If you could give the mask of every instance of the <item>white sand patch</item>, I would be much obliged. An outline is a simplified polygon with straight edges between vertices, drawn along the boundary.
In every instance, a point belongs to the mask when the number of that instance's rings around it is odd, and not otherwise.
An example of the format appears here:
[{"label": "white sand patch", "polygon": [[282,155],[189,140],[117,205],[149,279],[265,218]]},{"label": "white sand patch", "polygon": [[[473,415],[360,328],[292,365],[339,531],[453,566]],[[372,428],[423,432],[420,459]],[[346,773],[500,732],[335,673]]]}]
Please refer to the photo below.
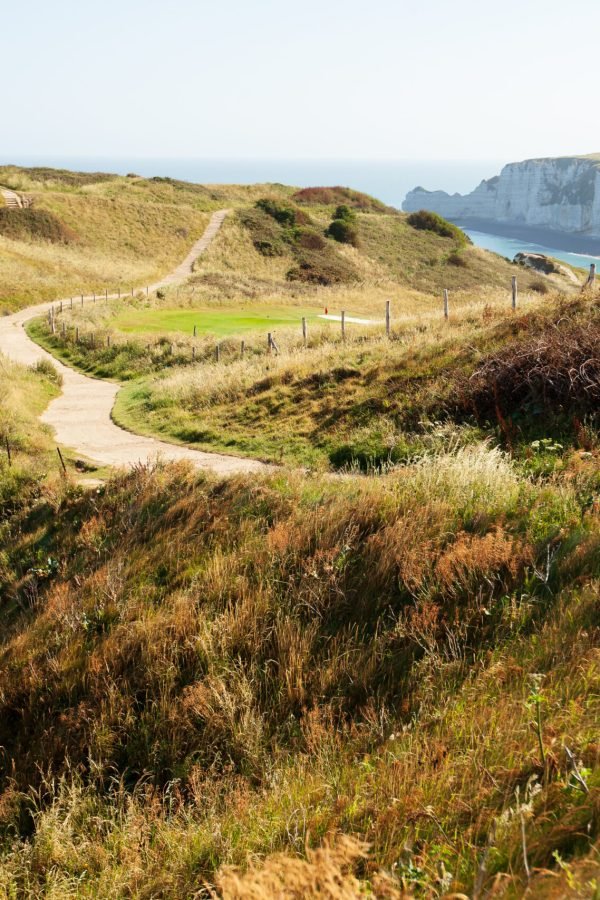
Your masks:
[{"label": "white sand patch", "polygon": [[[350,316],[345,316],[345,322],[352,324],[373,325],[384,324],[383,320],[375,320]],[[321,314],[317,317],[323,319],[331,321],[341,322],[341,315],[333,314]]]}]

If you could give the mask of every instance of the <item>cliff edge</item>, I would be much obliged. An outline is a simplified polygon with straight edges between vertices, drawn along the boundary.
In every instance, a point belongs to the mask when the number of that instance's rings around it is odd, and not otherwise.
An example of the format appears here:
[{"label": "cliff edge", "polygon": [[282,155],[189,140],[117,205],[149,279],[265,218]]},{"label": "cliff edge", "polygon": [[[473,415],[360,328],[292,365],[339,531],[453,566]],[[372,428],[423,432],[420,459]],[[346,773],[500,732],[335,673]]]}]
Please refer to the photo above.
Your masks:
[{"label": "cliff edge", "polygon": [[434,211],[451,220],[471,218],[524,225],[600,237],[600,154],[587,156],[535,159],[505,165],[499,175],[484,181],[468,195],[450,194],[443,191],[429,191],[419,186],[408,193],[403,204],[403,209],[408,212],[423,209]]}]

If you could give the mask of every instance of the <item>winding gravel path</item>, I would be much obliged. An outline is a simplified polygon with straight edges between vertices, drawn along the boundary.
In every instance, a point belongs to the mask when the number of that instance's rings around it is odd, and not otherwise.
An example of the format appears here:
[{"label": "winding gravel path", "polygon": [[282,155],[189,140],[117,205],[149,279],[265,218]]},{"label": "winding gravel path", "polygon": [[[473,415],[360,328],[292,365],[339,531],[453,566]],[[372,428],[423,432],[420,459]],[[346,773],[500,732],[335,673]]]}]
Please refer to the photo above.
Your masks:
[{"label": "winding gravel path", "polygon": [[[222,475],[266,471],[270,467],[258,461],[220,454],[212,454],[133,434],[119,427],[112,421],[111,413],[120,385],[82,375],[61,363],[27,337],[24,327],[26,322],[47,312],[51,304],[45,302],[0,319],[0,352],[18,363],[31,366],[41,359],[50,359],[63,378],[62,395],[51,402],[40,418],[54,429],[57,442],[102,465],[127,467],[159,458],[165,460],[189,460],[196,466]],[[182,281],[191,274],[193,263],[207,248],[221,226],[229,210],[222,210],[214,213],[204,233],[181,264],[161,281],[151,286],[152,291],[162,285]]]}]

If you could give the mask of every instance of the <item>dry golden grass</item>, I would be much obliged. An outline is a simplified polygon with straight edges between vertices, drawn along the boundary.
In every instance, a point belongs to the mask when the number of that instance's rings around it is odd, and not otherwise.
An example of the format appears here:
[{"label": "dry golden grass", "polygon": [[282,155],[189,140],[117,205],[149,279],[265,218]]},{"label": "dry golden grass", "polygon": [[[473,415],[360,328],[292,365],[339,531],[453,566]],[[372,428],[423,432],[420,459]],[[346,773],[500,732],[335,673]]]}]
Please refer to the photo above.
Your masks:
[{"label": "dry golden grass", "polygon": [[298,858],[285,854],[275,854],[267,858],[264,864],[242,874],[232,870],[221,871],[217,883],[218,893],[213,894],[228,900],[269,900],[276,897],[282,900],[301,900],[305,898],[323,898],[327,900],[352,900],[361,895],[370,894],[383,899],[398,900],[410,897],[385,875],[378,875],[367,883],[356,878],[352,871],[358,862],[368,857],[368,845],[343,834],[335,840],[326,842],[316,850],[307,849],[306,859]]},{"label": "dry golden grass", "polygon": [[[370,890],[377,896],[471,894],[476,884],[499,895],[520,895],[525,886],[520,810],[524,810],[529,864],[549,892],[564,897],[565,876],[552,854],[558,852],[576,883],[580,857],[593,852],[598,795],[597,696],[600,685],[594,608],[599,594],[594,557],[599,542],[597,515],[581,516],[573,483],[547,488],[522,479],[512,463],[496,451],[476,447],[436,457],[380,479],[304,480],[290,474],[223,485],[193,476],[183,468],[133,472],[89,499],[69,499],[43,529],[45,554],[57,560],[55,576],[38,577],[36,604],[27,616],[13,613],[0,658],[3,709],[36,709],[1,739],[15,763],[12,783],[5,786],[0,817],[9,835],[29,808],[34,822],[32,841],[11,837],[3,844],[0,883],[5,890],[50,896],[200,896],[206,885],[226,897],[351,896]],[[532,674],[541,682],[544,766],[531,722]],[[42,534],[21,525],[19,557],[26,560]],[[590,794],[576,786],[562,744],[575,752]],[[23,590],[7,565],[2,578],[15,597]],[[41,787],[30,801],[21,792],[32,780]],[[57,780],[43,779],[36,767],[40,759]],[[550,578],[544,574],[547,547],[553,548]]]},{"label": "dry golden grass", "polygon": [[[220,361],[214,362],[214,343],[208,336],[195,340],[171,334],[174,364],[144,382],[133,382],[120,393],[115,411],[116,420],[135,430],[166,435],[178,440],[198,442],[203,448],[235,446],[235,451],[277,460],[283,459],[322,464],[330,450],[326,444],[360,439],[360,429],[386,431],[393,445],[399,429],[393,421],[413,384],[426,390],[427,378],[431,380],[431,406],[437,378],[443,378],[444,369],[473,363],[494,340],[502,340],[513,319],[501,292],[495,292],[484,305],[481,300],[464,300],[462,306],[454,306],[450,322],[446,324],[434,300],[423,301],[420,311],[398,312],[399,302],[393,306],[393,341],[386,340],[383,326],[347,325],[347,341],[342,343],[339,323],[309,324],[309,347],[303,348],[300,328],[276,330],[280,356],[268,355],[261,336],[246,336],[246,356],[241,360],[237,341],[221,341]],[[542,303],[535,295],[523,298],[523,306],[530,312],[542,309]],[[358,411],[370,402],[371,413],[361,416]],[[85,328],[96,329],[97,325],[90,319]],[[157,346],[157,368],[163,351]],[[190,366],[194,346],[197,362]],[[422,417],[428,415],[424,401]],[[154,357],[145,356],[146,364]]]},{"label": "dry golden grass", "polygon": [[80,240],[68,246],[32,241],[10,241],[0,238],[0,308],[9,311],[37,301],[108,289],[110,293],[120,287],[125,290],[153,282],[176,266],[205,228],[211,210],[251,202],[264,192],[264,187],[212,186],[187,185],[183,183],[111,176],[95,181],[93,176],[57,172],[0,167],[0,183],[24,192],[33,199],[35,209],[51,211],[77,235]]},{"label": "dry golden grass", "polygon": [[63,195],[53,198],[44,194],[38,204],[39,208],[48,208],[66,223],[71,223],[80,240],[67,246],[40,242],[10,241],[0,237],[0,301],[7,310],[45,299],[53,299],[79,293],[114,291],[118,288],[129,290],[131,286],[153,281],[173,268],[185,255],[191,244],[200,236],[208,221],[208,214],[184,207],[137,205]]},{"label": "dry golden grass", "polygon": [[[394,306],[395,341],[354,333],[344,346],[313,330],[305,352],[297,334],[280,335],[281,357],[224,358],[219,368],[203,360],[141,387],[170,413],[189,403],[203,427],[219,409],[233,434],[232,408],[243,407],[246,432],[288,441],[304,429],[318,390],[317,425],[325,432],[334,416],[353,416],[352,446],[379,430],[382,443],[418,434],[397,468],[383,466],[381,476],[304,477],[291,469],[221,482],[181,466],[139,467],[89,494],[43,478],[54,448],[34,417],[53,390],[51,375],[5,366],[0,372],[3,426],[20,441],[16,466],[1,466],[0,585],[3,625],[0,642],[0,741],[5,762],[0,779],[0,892],[9,897],[355,897],[596,897],[599,889],[600,753],[597,730],[600,698],[598,428],[593,414],[569,431],[552,460],[537,454],[524,436],[529,455],[503,451],[472,425],[418,421],[449,373],[467,371],[486,352],[544,323],[543,301],[523,297],[529,309],[510,317],[503,287],[485,297],[466,292],[448,325],[440,321],[439,298],[422,296],[422,308]],[[567,312],[594,328],[594,301],[588,297]],[[231,229],[227,254],[213,257],[213,279],[244,238]],[[107,312],[87,308],[79,322],[100,331]],[[250,291],[277,282],[268,272],[240,281]],[[386,285],[372,283],[364,294],[377,310]],[[218,286],[219,302],[232,301],[236,276]],[[155,183],[148,190],[166,196],[181,188]],[[90,194],[122,189],[109,183],[90,186]],[[328,297],[364,296],[339,288]],[[547,312],[548,321],[566,311],[558,305]],[[399,436],[398,414],[409,424]],[[541,427],[556,427],[548,414]]]}]

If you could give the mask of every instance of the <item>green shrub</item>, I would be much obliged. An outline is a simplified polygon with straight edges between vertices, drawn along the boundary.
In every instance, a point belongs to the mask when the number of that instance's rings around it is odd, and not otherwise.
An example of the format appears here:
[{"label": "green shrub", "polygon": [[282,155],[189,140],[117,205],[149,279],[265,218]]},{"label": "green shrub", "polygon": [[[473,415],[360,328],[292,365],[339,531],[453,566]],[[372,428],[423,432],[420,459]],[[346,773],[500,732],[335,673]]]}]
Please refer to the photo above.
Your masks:
[{"label": "green shrub", "polygon": [[[275,256],[292,255],[298,263],[287,272],[287,279],[323,285],[349,283],[358,279],[358,274],[352,263],[340,256],[328,242],[310,226],[312,221],[304,212],[290,205],[268,198],[263,198],[256,203],[254,209],[240,211],[238,215],[242,223],[250,232],[254,246],[263,256]],[[336,240],[355,244],[358,236],[350,221],[341,219],[334,223],[340,235]]]},{"label": "green shrub", "polygon": [[62,375],[57,370],[54,364],[49,359],[43,358],[37,361],[32,367],[33,371],[45,377],[59,386],[62,386],[63,380]]},{"label": "green shrub", "polygon": [[243,225],[250,233],[255,249],[266,257],[283,256],[289,249],[289,243],[292,235],[285,232],[271,216],[267,214],[260,208],[241,211],[239,215]]},{"label": "green shrub", "polygon": [[337,207],[333,217],[334,220],[339,219],[348,221],[352,222],[356,221],[356,212],[347,205],[344,204]]},{"label": "green shrub", "polygon": [[341,243],[350,244],[356,248],[359,244],[358,230],[351,220],[340,218],[336,218],[331,223],[326,231],[326,235]]},{"label": "green shrub", "polygon": [[272,198],[263,198],[256,202],[256,207],[266,213],[281,225],[288,228],[293,228],[299,225],[307,225],[311,223],[310,217],[303,211],[291,205]]},{"label": "green shrub", "polygon": [[449,222],[441,216],[436,213],[425,210],[420,210],[409,215],[407,221],[410,226],[418,230],[423,230],[431,232],[443,237],[451,238],[457,241],[459,245],[464,245],[470,242],[469,238],[459,227]]}]

